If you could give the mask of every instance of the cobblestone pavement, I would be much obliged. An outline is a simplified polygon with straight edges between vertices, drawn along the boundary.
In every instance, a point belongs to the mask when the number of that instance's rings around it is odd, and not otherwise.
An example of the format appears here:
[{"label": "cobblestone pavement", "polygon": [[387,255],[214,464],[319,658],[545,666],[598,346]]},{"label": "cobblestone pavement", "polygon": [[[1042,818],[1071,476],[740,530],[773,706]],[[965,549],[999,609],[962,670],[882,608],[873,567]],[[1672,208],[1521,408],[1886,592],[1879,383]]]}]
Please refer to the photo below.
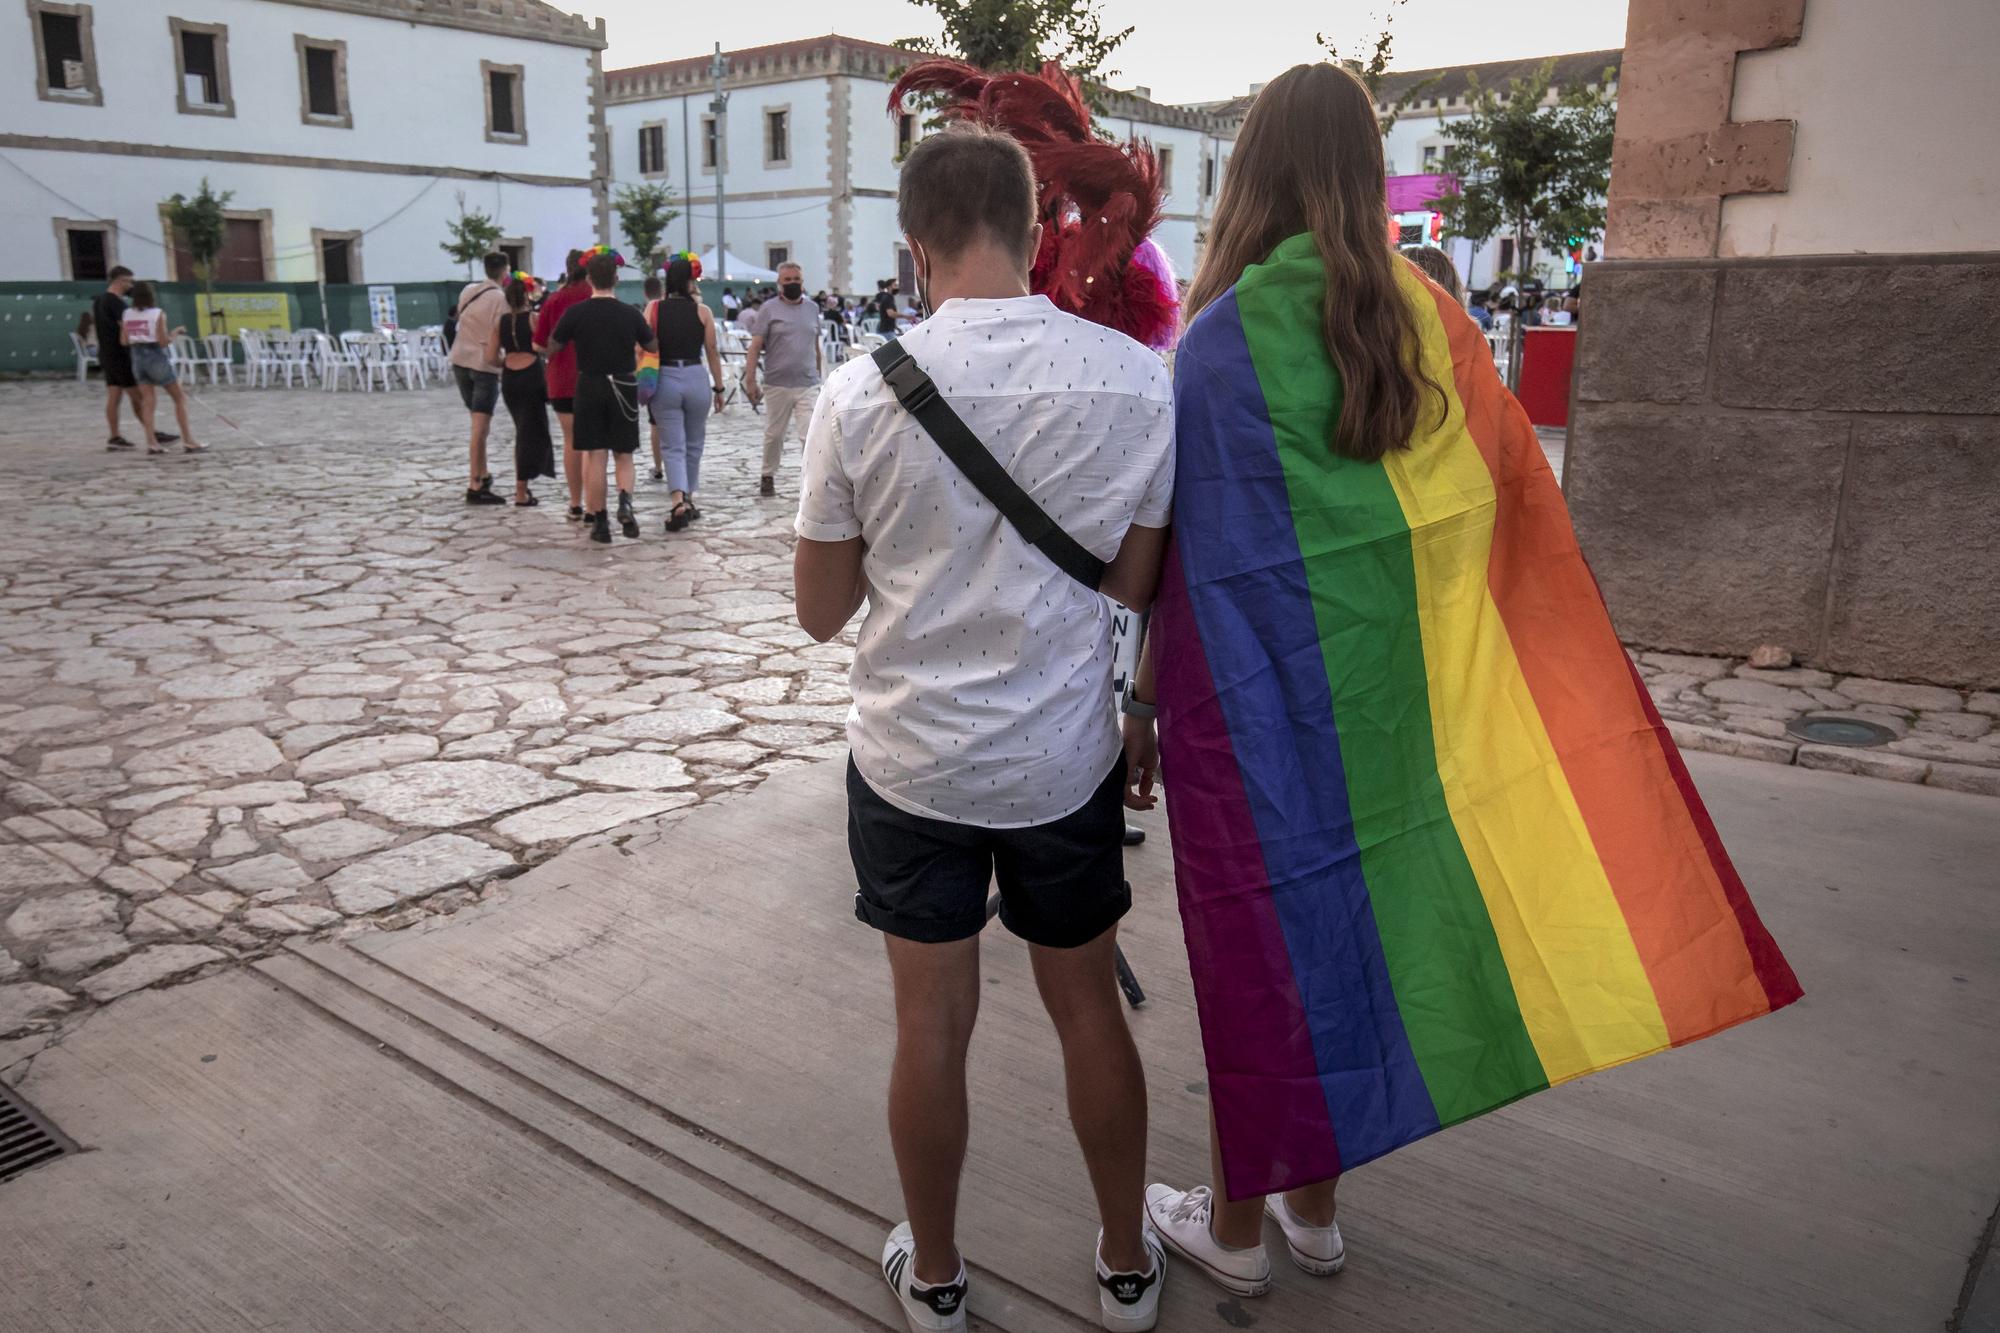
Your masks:
[{"label": "cobblestone pavement", "polygon": [[[268,952],[285,937],[329,929],[393,928],[460,907],[573,840],[745,789],[783,766],[839,754],[851,644],[813,645],[791,619],[789,522],[796,496],[756,497],[758,418],[736,404],[710,430],[703,519],[684,534],[664,535],[665,487],[639,482],[643,539],[597,547],[565,520],[561,482],[539,482],[540,508],[467,508],[462,502],[464,416],[454,394],[202,389],[193,419],[211,454],[154,458],[103,453],[100,388],[21,382],[0,387],[0,475],[13,517],[0,538],[0,1039],[0,1066],[110,998]],[[495,423],[496,488],[510,494],[511,425]]]},{"label": "cobblestone pavement", "polygon": [[[574,841],[744,790],[783,766],[841,755],[851,640],[816,646],[791,621],[789,523],[795,496],[755,497],[760,419],[735,406],[711,427],[703,520],[685,534],[663,535],[664,490],[641,481],[642,540],[596,547],[564,520],[560,483],[540,482],[537,510],[462,505],[463,416],[453,394],[201,389],[194,422],[214,450],[206,457],[108,455],[101,450],[101,389],[65,383],[0,384],[0,476],[15,519],[0,536],[0,1067],[44,1044],[105,1000],[252,958],[306,932],[397,929],[499,892],[502,880]],[[2000,696],[1641,652],[1640,669],[1683,746],[2000,795]],[[1800,744],[1787,725],[1814,712],[1867,717],[1897,733],[1879,750]],[[497,488],[507,492],[511,426],[495,424]]]}]

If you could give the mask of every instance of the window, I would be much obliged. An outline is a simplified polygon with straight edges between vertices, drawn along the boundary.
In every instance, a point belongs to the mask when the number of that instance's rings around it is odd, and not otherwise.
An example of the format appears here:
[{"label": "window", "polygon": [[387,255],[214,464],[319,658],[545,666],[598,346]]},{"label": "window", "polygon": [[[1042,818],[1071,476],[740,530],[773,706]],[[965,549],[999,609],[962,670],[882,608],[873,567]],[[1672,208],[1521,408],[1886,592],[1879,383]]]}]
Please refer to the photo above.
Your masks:
[{"label": "window", "polygon": [[1173,149],[1169,145],[1155,149],[1163,196],[1171,194],[1171,187],[1173,156]]},{"label": "window", "polygon": [[789,120],[789,108],[766,109],[765,124],[764,165],[768,167],[788,165],[790,161]]},{"label": "window", "polygon": [[485,86],[486,118],[486,139],[490,142],[525,144],[527,139],[523,93],[523,67],[519,65],[502,65],[482,60],[482,75]]},{"label": "window", "polygon": [[298,55],[301,90],[301,119],[304,124],[344,128],[353,128],[348,99],[345,43],[337,40],[312,38],[295,34],[295,47]]},{"label": "window", "polygon": [[902,112],[897,117],[896,151],[899,160],[908,154],[917,141],[917,117],[914,113]]},{"label": "window", "polygon": [[[216,260],[214,276],[218,282],[258,282],[267,280],[271,215],[269,210],[231,210],[225,210],[224,243]],[[191,253],[180,235],[163,224],[163,228],[173,246],[173,276],[180,281],[194,281],[197,277]]]},{"label": "window", "polygon": [[642,175],[660,175],[666,172],[666,153],[665,128],[663,124],[647,124],[638,129],[638,154],[639,170]]},{"label": "window", "polygon": [[322,276],[322,281],[328,284],[348,284],[354,281],[352,260],[353,242],[350,238],[325,236],[319,241]]},{"label": "window", "polygon": [[1427,173],[1433,169],[1437,162],[1439,155],[1439,145],[1423,145],[1422,152],[1422,168]]},{"label": "window", "polygon": [[116,224],[107,220],[53,219],[64,280],[76,281],[103,281],[116,259]]},{"label": "window", "polygon": [[719,122],[714,115],[707,115],[702,118],[702,171],[713,173],[717,168],[719,153],[726,154],[726,146],[722,143],[719,131]]},{"label": "window", "polygon": [[496,244],[496,250],[507,256],[512,271],[532,273],[533,244],[531,239],[519,237],[511,238],[502,237]]},{"label": "window", "polygon": [[767,245],[766,250],[767,263],[765,267],[774,271],[791,261],[791,248],[789,244]]},{"label": "window", "polygon": [[1204,159],[1203,166],[1203,177],[1202,194],[1204,198],[1213,197],[1216,190],[1217,166],[1217,159],[1213,156],[1209,156]]},{"label": "window", "polygon": [[899,243],[896,247],[897,279],[899,294],[904,296],[913,295],[917,288],[916,270],[912,250]]},{"label": "window", "polygon": [[102,105],[101,91],[98,85],[91,25],[91,6],[84,4],[55,3],[51,0],[31,0],[27,6],[36,46],[38,95],[44,100]]},{"label": "window", "polygon": [[1514,267],[1515,249],[1515,243],[1513,238],[1503,238],[1500,243],[1500,251],[1498,268],[1502,271],[1512,271]]},{"label": "window", "polygon": [[177,83],[177,109],[183,114],[234,116],[227,55],[227,26],[169,18],[174,47]]}]

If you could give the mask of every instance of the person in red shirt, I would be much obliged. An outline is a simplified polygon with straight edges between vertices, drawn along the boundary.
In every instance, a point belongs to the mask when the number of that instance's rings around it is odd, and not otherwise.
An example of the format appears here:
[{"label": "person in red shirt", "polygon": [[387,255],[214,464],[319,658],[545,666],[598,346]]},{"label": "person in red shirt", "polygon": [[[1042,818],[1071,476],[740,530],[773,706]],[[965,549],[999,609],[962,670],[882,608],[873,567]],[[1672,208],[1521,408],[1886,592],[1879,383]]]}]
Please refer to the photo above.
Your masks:
[{"label": "person in red shirt", "polygon": [[[584,522],[583,496],[584,486],[582,460],[574,445],[574,400],[578,375],[574,346],[565,346],[547,359],[546,374],[549,403],[557,415],[564,441],[563,464],[569,499],[568,520],[574,522]],[[544,299],[540,307],[533,335],[536,346],[547,345],[563,312],[592,295],[582,264],[583,251],[572,249],[566,257],[564,285]]]}]

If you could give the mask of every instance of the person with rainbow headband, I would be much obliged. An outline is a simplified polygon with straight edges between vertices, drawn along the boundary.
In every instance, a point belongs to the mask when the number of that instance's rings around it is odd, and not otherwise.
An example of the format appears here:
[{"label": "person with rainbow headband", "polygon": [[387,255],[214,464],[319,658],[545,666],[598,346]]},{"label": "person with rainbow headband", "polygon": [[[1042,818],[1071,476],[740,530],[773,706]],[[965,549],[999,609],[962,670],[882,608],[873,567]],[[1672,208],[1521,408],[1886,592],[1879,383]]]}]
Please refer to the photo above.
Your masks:
[{"label": "person with rainbow headband", "polygon": [[[581,462],[574,446],[574,398],[577,379],[574,351],[567,348],[547,359],[546,378],[549,406],[554,408],[564,441],[563,466],[569,498],[568,519],[572,522],[584,522],[584,480]],[[537,313],[533,337],[538,350],[547,344],[563,312],[591,295],[582,266],[583,250],[571,249],[566,256],[563,285],[545,297]]]},{"label": "person with rainbow headband", "polygon": [[626,538],[637,538],[640,532],[632,502],[639,419],[636,349],[652,350],[658,343],[638,310],[618,300],[616,289],[623,256],[601,244],[585,254],[584,269],[591,291],[590,297],[565,309],[545,342],[537,349],[553,357],[573,350],[575,373],[572,444],[580,462],[590,540],[604,544],[611,541],[606,503],[606,453],[610,454],[617,475],[619,524]]},{"label": "person with rainbow headband", "polygon": [[541,358],[535,350],[529,307],[542,288],[540,281],[516,269],[504,289],[508,312],[496,323],[488,338],[487,361],[502,365],[500,393],[515,426],[515,507],[533,507],[539,503],[529,487],[533,477],[555,477],[553,446],[547,418],[548,395]]},{"label": "person with rainbow headband", "polygon": [[708,416],[725,408],[725,388],[714,317],[699,296],[700,260],[690,252],[677,252],[668,259],[662,298],[646,307],[646,321],[658,340],[658,355],[641,360],[640,387],[658,438],[663,440],[663,467],[671,492],[671,509],[665,524],[666,532],[678,532],[702,515],[695,501]]}]

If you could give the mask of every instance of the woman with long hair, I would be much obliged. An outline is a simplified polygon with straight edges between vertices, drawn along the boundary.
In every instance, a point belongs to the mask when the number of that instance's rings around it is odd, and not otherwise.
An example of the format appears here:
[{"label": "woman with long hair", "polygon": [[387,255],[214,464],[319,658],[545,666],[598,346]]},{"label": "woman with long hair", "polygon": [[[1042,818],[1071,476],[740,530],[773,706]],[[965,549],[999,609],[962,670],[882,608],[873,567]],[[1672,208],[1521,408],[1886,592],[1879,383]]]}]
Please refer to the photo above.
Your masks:
[{"label": "woman with long hair", "polygon": [[675,256],[666,267],[665,294],[648,312],[659,349],[659,380],[647,407],[662,438],[665,469],[671,493],[671,510],[664,524],[667,532],[679,531],[701,516],[695,502],[709,412],[724,410],[725,399],[724,381],[713,315],[699,298],[693,258],[685,254]]},{"label": "woman with long hair", "polygon": [[532,478],[556,476],[553,443],[548,421],[548,393],[542,358],[536,351],[530,305],[539,285],[529,274],[515,271],[504,290],[508,312],[495,324],[486,349],[487,364],[501,364],[501,395],[515,427],[515,507],[533,507],[539,503],[529,486]]},{"label": "woman with long hair", "polygon": [[1211,1184],[1148,1188],[1148,1216],[1170,1248],[1234,1294],[1261,1295],[1272,1282],[1262,1220],[1274,1218],[1295,1266],[1323,1277],[1346,1262],[1334,1206],[1339,1174],[1418,1138],[1562,1081],[1698,1038],[1790,1003],[1799,987],[1747,899],[1598,598],[1532,426],[1500,383],[1483,337],[1459,304],[1397,253],[1388,233],[1382,142],[1372,97],[1346,69],[1297,66],[1265,87],[1243,123],[1190,294],[1175,370],[1177,476],[1172,543],[1126,722],[1129,806],[1150,809],[1155,773],[1164,773],[1180,904],[1210,1075]]},{"label": "woman with long hair", "polygon": [[120,341],[128,349],[140,391],[139,412],[149,455],[166,453],[155,427],[157,392],[164,388],[173,401],[185,453],[201,453],[207,447],[196,442],[189,421],[186,398],[178,381],[169,350],[172,341],[186,331],[181,325],[168,329],[164,311],[160,308],[154,286],[149,282],[139,282],[131,289],[131,305],[121,318]]}]

